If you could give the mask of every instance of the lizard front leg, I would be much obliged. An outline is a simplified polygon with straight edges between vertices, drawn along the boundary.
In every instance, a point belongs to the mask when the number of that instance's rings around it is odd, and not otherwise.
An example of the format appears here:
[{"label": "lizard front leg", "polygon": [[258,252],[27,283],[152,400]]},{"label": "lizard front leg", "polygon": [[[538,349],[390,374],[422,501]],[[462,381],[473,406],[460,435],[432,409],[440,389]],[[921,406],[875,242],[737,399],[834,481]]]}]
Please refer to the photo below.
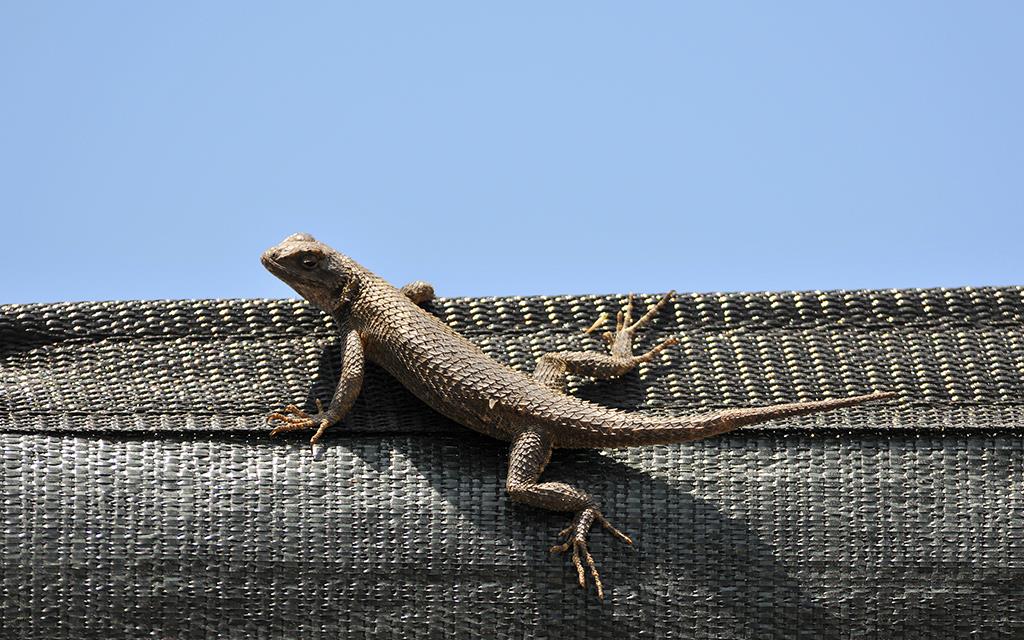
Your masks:
[{"label": "lizard front leg", "polygon": [[362,343],[358,332],[352,329],[343,332],[342,346],[341,373],[339,381],[328,408],[324,410],[319,399],[316,399],[317,413],[311,416],[294,405],[289,405],[282,410],[268,416],[267,422],[275,427],[269,435],[273,436],[292,431],[318,427],[311,439],[311,444],[316,444],[328,428],[342,419],[350,409],[361,390],[364,372],[364,357]]},{"label": "lizard front leg", "polygon": [[[548,353],[539,358],[533,377],[549,387],[561,392],[565,392],[568,373],[600,379],[612,379],[623,375],[641,363],[649,361],[662,350],[676,343],[677,339],[672,336],[641,355],[633,355],[633,340],[637,331],[650,321],[674,296],[674,292],[670,292],[651,306],[636,322],[632,322],[633,298],[631,293],[624,311],[618,312],[616,332],[606,332],[601,335],[609,345],[611,353],[565,351]],[[590,333],[602,327],[610,319],[606,313],[601,315],[585,333]]]},{"label": "lizard front leg", "polygon": [[511,499],[517,502],[553,511],[572,512],[576,514],[572,524],[558,534],[560,538],[566,538],[565,542],[551,547],[551,553],[563,553],[572,548],[572,560],[578,574],[578,582],[581,587],[586,588],[586,572],[583,565],[584,561],[595,584],[598,597],[603,600],[604,594],[603,586],[593,558],[588,549],[587,538],[593,523],[599,522],[619,539],[631,545],[631,539],[611,525],[588,494],[567,484],[556,482],[539,482],[539,477],[550,459],[552,448],[551,437],[542,430],[529,430],[518,435],[513,441],[506,486]]},{"label": "lizard front leg", "polygon": [[433,287],[429,283],[422,281],[414,281],[400,288],[401,293],[408,297],[411,301],[418,305],[432,301],[435,296]]}]

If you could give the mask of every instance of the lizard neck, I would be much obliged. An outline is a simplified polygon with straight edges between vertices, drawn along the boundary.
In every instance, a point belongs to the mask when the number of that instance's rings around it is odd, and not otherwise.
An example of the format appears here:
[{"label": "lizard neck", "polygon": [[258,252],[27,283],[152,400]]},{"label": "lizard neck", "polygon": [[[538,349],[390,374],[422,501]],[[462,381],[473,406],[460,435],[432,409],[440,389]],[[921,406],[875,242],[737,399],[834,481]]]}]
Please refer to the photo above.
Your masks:
[{"label": "lizard neck", "polygon": [[334,296],[331,308],[325,310],[335,321],[340,326],[345,326],[351,314],[352,305],[359,294],[360,286],[357,278],[350,278],[341,288],[339,292]]},{"label": "lizard neck", "polygon": [[393,288],[391,285],[347,256],[339,256],[345,262],[345,280],[330,297],[330,307],[324,309],[335,321],[341,327],[347,327],[361,328],[367,319],[362,311],[366,306],[366,300],[379,294],[381,287]]},{"label": "lizard neck", "polygon": [[[406,301],[405,297],[392,285],[375,274],[357,265],[330,314],[340,326],[348,326],[361,331],[373,323],[380,320],[382,302],[395,300],[399,304]],[[393,305],[383,305],[386,309]]]}]

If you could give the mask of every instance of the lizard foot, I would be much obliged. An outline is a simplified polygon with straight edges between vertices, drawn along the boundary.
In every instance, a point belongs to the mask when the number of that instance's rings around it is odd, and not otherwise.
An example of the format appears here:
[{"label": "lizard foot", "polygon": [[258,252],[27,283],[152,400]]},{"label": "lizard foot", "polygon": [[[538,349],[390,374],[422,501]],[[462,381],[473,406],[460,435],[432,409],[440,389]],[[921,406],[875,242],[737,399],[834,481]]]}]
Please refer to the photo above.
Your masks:
[{"label": "lizard foot", "polygon": [[[649,306],[646,312],[634,322],[633,318],[634,296],[629,294],[625,308],[618,312],[616,319],[616,328],[614,332],[608,331],[601,334],[602,338],[607,342],[613,355],[631,358],[635,364],[649,361],[662,350],[678,342],[677,338],[671,337],[663,341],[645,353],[639,356],[632,356],[632,342],[636,332],[653,319],[657,314],[675,295],[675,291],[670,291],[657,302]],[[604,313],[583,333],[591,333],[597,330],[607,323],[609,317],[608,313]]]},{"label": "lizard foot", "polygon": [[597,521],[619,539],[628,544],[632,544],[632,540],[626,535],[614,527],[596,507],[588,507],[577,514],[572,524],[559,533],[559,538],[566,538],[565,542],[551,547],[550,553],[564,553],[572,548],[572,560],[578,575],[578,582],[581,588],[586,588],[586,572],[583,565],[584,560],[594,582],[598,598],[603,600],[604,596],[603,586],[593,558],[588,549],[587,538],[593,523]]},{"label": "lizard foot", "polygon": [[318,398],[316,402],[317,412],[316,416],[311,416],[303,410],[292,404],[287,406],[281,411],[270,414],[267,418],[267,422],[274,427],[270,434],[271,437],[292,431],[310,429],[314,427],[318,427],[316,432],[310,440],[311,444],[316,444],[330,425],[329,421],[325,418],[323,408]]}]

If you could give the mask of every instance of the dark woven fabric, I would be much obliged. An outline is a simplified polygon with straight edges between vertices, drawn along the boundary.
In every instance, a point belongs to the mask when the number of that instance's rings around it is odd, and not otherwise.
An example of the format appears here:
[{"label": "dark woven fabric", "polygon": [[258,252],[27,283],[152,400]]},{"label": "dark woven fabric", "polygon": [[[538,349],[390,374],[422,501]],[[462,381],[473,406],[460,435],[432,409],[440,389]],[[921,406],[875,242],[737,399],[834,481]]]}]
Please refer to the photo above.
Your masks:
[{"label": "dark woven fabric", "polygon": [[[546,476],[570,481],[597,495],[613,522],[638,540],[632,549],[595,530],[592,546],[609,591],[604,605],[575,586],[572,566],[546,554],[566,516],[512,505],[503,492],[506,446],[461,429],[427,409],[373,367],[351,417],[331,430],[323,460],[314,460],[303,437],[270,442],[262,416],[286,403],[328,399],[337,369],[336,337],[325,318],[302,302],[253,300],[0,306],[0,552],[0,634],[5,638],[154,637],[401,637],[904,638],[1024,637],[1024,288],[681,296],[643,335],[640,346],[677,334],[682,343],[619,382],[576,384],[574,393],[609,405],[658,414],[814,399],[880,390],[898,391],[898,401],[751,428],[694,444],[610,452],[558,452]],[[601,348],[597,338],[579,333],[602,311],[617,311],[622,296],[437,300],[431,310],[498,359],[525,370],[550,349]]]}]

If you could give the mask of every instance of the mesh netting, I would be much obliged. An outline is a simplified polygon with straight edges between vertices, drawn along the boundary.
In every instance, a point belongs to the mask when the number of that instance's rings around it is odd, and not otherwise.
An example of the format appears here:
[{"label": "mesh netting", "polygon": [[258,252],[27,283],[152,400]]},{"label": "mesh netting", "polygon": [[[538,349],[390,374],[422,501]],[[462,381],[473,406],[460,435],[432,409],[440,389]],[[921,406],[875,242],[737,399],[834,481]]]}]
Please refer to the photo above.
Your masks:
[{"label": "mesh netting", "polygon": [[[3,471],[0,633],[12,638],[97,637],[381,637],[677,637],[684,638],[1021,637],[1024,628],[1024,288],[680,296],[641,336],[640,347],[675,334],[682,343],[618,382],[573,382],[573,392],[603,404],[656,414],[835,397],[878,390],[897,391],[899,400],[775,423],[692,444],[610,452],[558,451],[545,477],[571,481],[598,497],[611,520],[638,541],[632,549],[595,530],[592,547],[606,582],[605,603],[575,587],[572,565],[546,554],[566,516],[513,505],[503,493],[506,447],[459,427],[426,408],[379,370],[370,368],[363,394],[348,420],[330,430],[323,459],[314,460],[303,436],[270,442],[262,417],[285,403],[329,399],[338,369],[336,336],[326,318],[302,302],[261,300],[86,303],[0,306],[0,463]],[[601,311],[616,312],[623,296],[437,300],[430,309],[500,361],[528,371],[546,350],[603,348],[598,338],[581,334]]]}]

